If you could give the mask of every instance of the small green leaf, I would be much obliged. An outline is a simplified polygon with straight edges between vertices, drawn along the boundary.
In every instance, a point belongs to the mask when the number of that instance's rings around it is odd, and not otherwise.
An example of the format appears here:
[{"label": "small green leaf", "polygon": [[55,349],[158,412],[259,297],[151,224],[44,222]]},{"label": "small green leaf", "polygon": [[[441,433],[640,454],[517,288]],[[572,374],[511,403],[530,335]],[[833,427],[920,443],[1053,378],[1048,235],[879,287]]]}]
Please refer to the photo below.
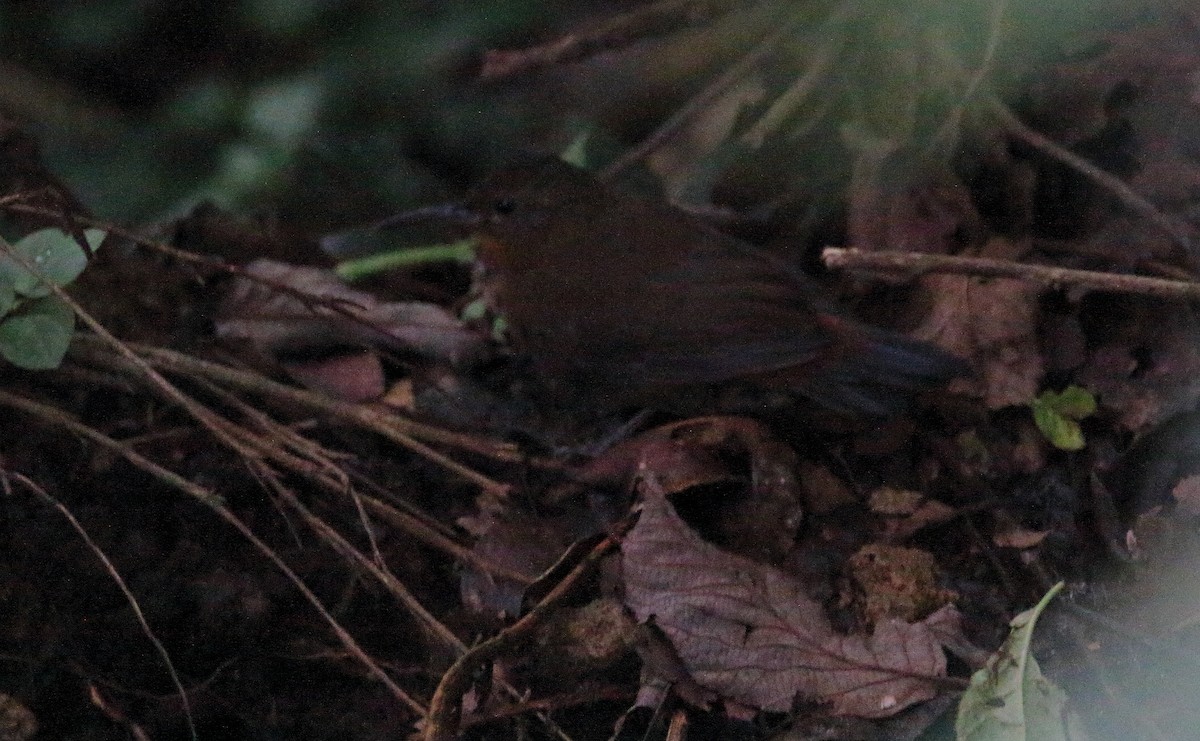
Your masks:
[{"label": "small green leaf", "polygon": [[1085,443],[1079,423],[1074,420],[1066,418],[1056,410],[1047,405],[1039,403],[1035,400],[1032,407],[1035,424],[1052,445],[1062,450],[1075,451],[1082,449]]},{"label": "small green leaf", "polygon": [[486,301],[481,298],[472,301],[461,308],[459,315],[460,319],[467,322],[481,320],[487,315],[488,309]]},{"label": "small green leaf", "polygon": [[17,366],[28,369],[49,369],[57,367],[65,354],[74,330],[74,314],[70,307],[57,297],[46,297],[29,301],[23,305],[18,313],[10,315],[0,322],[0,356]]},{"label": "small green leaf", "polygon": [[1058,394],[1047,392],[1043,395],[1046,399],[1060,414],[1071,419],[1080,420],[1092,415],[1096,412],[1097,404],[1094,395],[1085,389],[1075,385],[1071,385]]},{"label": "small green leaf", "polygon": [[1088,417],[1095,413],[1097,406],[1094,394],[1078,386],[1069,386],[1060,393],[1048,390],[1044,392],[1030,403],[1036,426],[1054,446],[1064,450],[1074,451],[1082,449],[1085,443],[1078,420]]},{"label": "small green leaf", "polygon": [[[48,281],[59,286],[67,285],[77,277],[87,265],[87,256],[72,236],[58,229],[44,229],[27,235],[13,245],[13,251],[30,264]],[[7,278],[17,295],[34,298],[48,295],[50,290],[40,277],[24,267],[19,260],[6,253],[0,255],[0,277]],[[105,236],[105,231],[91,229],[84,232],[88,244],[93,250],[99,247]]]}]

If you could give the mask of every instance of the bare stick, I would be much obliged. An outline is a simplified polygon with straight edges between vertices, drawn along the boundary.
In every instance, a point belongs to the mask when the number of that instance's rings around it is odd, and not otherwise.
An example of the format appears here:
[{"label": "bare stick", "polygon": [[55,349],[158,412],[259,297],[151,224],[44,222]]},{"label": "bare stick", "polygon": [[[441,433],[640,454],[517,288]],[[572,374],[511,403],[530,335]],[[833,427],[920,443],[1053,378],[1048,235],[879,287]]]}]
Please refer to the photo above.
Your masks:
[{"label": "bare stick", "polygon": [[1186,250],[1190,250],[1191,241],[1184,229],[1122,180],[1072,152],[1026,125],[1006,106],[994,98],[988,107],[997,115],[1007,132],[1047,155],[1071,167],[1113,193],[1130,210],[1143,216],[1160,229]]},{"label": "bare stick", "polygon": [[1040,284],[1053,288],[1071,287],[1086,290],[1133,294],[1176,300],[1200,300],[1200,282],[1174,280],[1144,276],[1074,269],[985,258],[952,256],[924,253],[882,251],[866,251],[850,248],[826,247],[821,254],[824,264],[830,268],[916,276],[928,273],[943,273],[1016,279]]},{"label": "bare stick", "polygon": [[153,631],[141,607],[140,603],[109,557],[91,537],[87,531],[66,505],[55,498],[35,482],[22,474],[14,472],[10,474],[17,481],[55,508],[64,516],[86,545],[101,562],[105,570],[113,580],[128,602],[141,629],[163,661],[180,698],[185,722],[189,730],[190,738],[194,741],[198,738],[189,698],[168,651]]},{"label": "bare stick", "polygon": [[422,718],[426,715],[426,709],[395,683],[391,678],[365,651],[350,634],[324,606],[318,597],[272,548],[254,534],[244,522],[225,506],[219,496],[146,458],[122,443],[82,423],[63,411],[23,397],[0,390],[0,405],[20,410],[49,425],[63,428],[125,459],[131,464],[172,488],[188,495],[208,506],[223,520],[233,527],[286,576],[327,623],[349,653],[361,662],[372,676],[388,688],[394,697]]},{"label": "bare stick", "polygon": [[610,164],[600,175],[601,180],[611,180],[634,163],[660,148],[681,132],[689,122],[724,92],[732,87],[766,59],[799,25],[806,15],[798,14],[767,37],[687,102],[645,140]]},{"label": "bare stick", "polygon": [[626,46],[639,39],[654,35],[662,35],[680,26],[695,24],[701,20],[700,16],[708,18],[728,11],[735,4],[727,2],[707,2],[703,0],[662,0],[619,15],[592,28],[574,31],[550,42],[518,50],[491,50],[485,53],[479,77],[484,80],[499,80],[558,64],[568,63],[584,59],[599,52]]}]

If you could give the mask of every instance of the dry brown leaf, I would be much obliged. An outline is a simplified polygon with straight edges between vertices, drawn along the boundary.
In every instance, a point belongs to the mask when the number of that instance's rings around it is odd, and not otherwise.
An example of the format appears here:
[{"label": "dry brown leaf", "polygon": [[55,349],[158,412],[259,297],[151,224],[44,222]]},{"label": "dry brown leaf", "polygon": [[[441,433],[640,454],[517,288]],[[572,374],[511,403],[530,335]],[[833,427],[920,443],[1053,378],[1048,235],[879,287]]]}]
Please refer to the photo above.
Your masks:
[{"label": "dry brown leaf", "polygon": [[308,360],[284,362],[284,366],[291,377],[304,386],[347,401],[363,402],[379,398],[385,391],[384,371],[378,357],[374,352],[360,351]]},{"label": "dry brown leaf", "polygon": [[919,492],[888,487],[879,487],[868,496],[868,504],[871,511],[884,517],[881,538],[887,542],[898,542],[906,540],[925,527],[945,522],[957,516],[957,510],[939,501],[929,499]]},{"label": "dry brown leaf", "polygon": [[[474,358],[483,352],[484,342],[479,335],[466,329],[460,321],[440,306],[421,302],[383,303],[367,293],[349,288],[331,271],[259,259],[246,267],[247,274],[266,282],[245,278],[235,280],[219,305],[216,326],[218,336],[249,340],[273,353],[341,346],[380,346],[442,359],[455,364]],[[280,290],[270,284],[287,288],[290,292]]]},{"label": "dry brown leaf", "polygon": [[712,526],[705,530],[720,538],[722,546],[760,560],[778,562],[792,549],[803,514],[804,489],[799,481],[797,457],[792,449],[774,437],[766,426],[752,419],[728,416],[713,416],[688,419],[660,426],[615,446],[591,461],[574,477],[576,481],[555,491],[551,499],[560,502],[579,493],[582,485],[628,489],[638,471],[651,474],[668,496],[687,495],[681,502],[698,493],[705,498],[697,506]]},{"label": "dry brown leaf", "polygon": [[1036,531],[1015,525],[1007,529],[996,533],[992,536],[992,540],[995,545],[1002,548],[1013,548],[1022,550],[1036,547],[1041,544],[1048,534],[1048,531]]},{"label": "dry brown leaf", "polygon": [[1151,321],[1128,323],[1126,329],[1095,349],[1077,376],[1077,382],[1097,394],[1104,406],[1117,412],[1122,426],[1133,431],[1145,430],[1181,412],[1194,408],[1200,393],[1200,324],[1188,306],[1145,314]]},{"label": "dry brown leaf", "polygon": [[460,579],[460,594],[463,604],[471,611],[489,616],[510,618],[520,614],[526,588],[534,579],[559,558],[578,537],[587,534],[587,526],[579,518],[566,515],[554,517],[535,517],[517,512],[496,513],[485,511],[479,515],[459,518],[459,525],[478,537],[471,551],[481,560],[527,578],[521,580],[484,572],[468,565],[463,568]]},{"label": "dry brown leaf", "polygon": [[940,275],[926,278],[926,285],[934,296],[934,308],[913,335],[934,343],[956,355],[971,360],[978,377],[954,382],[968,386],[967,390],[982,397],[989,409],[1029,403],[1037,393],[1045,369],[1037,338],[1038,296],[1040,288],[1032,284],[1008,279],[982,280],[966,276]]},{"label": "dry brown leaf", "polygon": [[936,696],[936,683],[923,679],[945,676],[946,662],[939,642],[925,622],[912,624],[892,619],[879,622],[872,637],[836,634],[819,605],[804,594],[798,581],[778,569],[727,553],[703,540],[680,519],[657,486],[647,480],[640,519],[621,545],[627,604],[641,621],[652,620],[667,635],[695,681],[729,700],[771,711],[787,711],[797,698],[828,703],[836,714],[875,718],[890,716],[909,706]]}]

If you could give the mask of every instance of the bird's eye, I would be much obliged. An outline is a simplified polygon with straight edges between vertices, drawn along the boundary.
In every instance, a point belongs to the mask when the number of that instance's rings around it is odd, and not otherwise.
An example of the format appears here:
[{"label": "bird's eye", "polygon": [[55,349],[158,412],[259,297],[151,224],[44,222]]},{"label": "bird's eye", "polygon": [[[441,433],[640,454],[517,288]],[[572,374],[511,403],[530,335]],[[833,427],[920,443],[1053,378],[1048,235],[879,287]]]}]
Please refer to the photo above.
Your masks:
[{"label": "bird's eye", "polygon": [[505,197],[494,202],[493,209],[498,215],[505,216],[512,214],[516,208],[516,203],[511,199]]}]

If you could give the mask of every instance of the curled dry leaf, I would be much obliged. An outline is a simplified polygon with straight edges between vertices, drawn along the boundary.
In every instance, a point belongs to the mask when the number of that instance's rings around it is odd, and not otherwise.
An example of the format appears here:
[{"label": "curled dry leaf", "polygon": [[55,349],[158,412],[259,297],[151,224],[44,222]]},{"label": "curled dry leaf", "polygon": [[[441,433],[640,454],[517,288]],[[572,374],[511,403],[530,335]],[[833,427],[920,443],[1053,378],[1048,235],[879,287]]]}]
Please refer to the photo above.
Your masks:
[{"label": "curled dry leaf", "polygon": [[788,711],[797,698],[829,704],[835,714],[873,718],[888,717],[911,705],[936,696],[935,679],[946,674],[946,659],[929,621],[945,622],[947,607],[922,622],[910,624],[894,619],[880,621],[871,637],[837,634],[818,604],[803,593],[800,583],[781,570],[725,552],[704,541],[679,518],[659,487],[646,480],[641,517],[621,546],[627,604],[641,621],[652,620],[670,640],[695,680],[728,700],[771,711]]},{"label": "curled dry leaf", "polygon": [[743,554],[766,561],[778,561],[791,550],[802,519],[804,492],[798,475],[799,465],[794,450],[771,435],[767,427],[752,419],[728,416],[697,417],[664,425],[614,446],[587,464],[575,478],[575,482],[555,492],[552,499],[560,502],[579,492],[582,486],[618,488],[627,491],[638,470],[653,476],[667,495],[717,492],[725,495],[703,500],[703,516],[712,526],[705,530],[720,537],[722,545]]},{"label": "curled dry leaf", "polygon": [[218,336],[248,340],[273,353],[351,346],[381,347],[440,359],[453,364],[468,362],[484,352],[484,340],[439,305],[420,302],[380,302],[368,293],[351,289],[330,271],[259,259],[245,268],[248,277],[235,280],[219,305],[216,326]]},{"label": "curled dry leaf", "polygon": [[884,486],[872,491],[868,497],[868,506],[873,513],[883,518],[882,537],[886,542],[899,542],[907,539],[925,527],[942,523],[952,519],[958,513],[955,509],[937,500],[929,499],[919,492]]},{"label": "curled dry leaf", "polygon": [[1200,475],[1193,474],[1182,478],[1172,489],[1171,494],[1175,504],[1175,512],[1180,516],[1191,519],[1200,516]]},{"label": "curled dry leaf", "polygon": [[347,401],[363,402],[379,398],[385,391],[384,371],[375,354],[368,352],[354,352],[318,358],[284,362],[290,376],[304,386]]}]

